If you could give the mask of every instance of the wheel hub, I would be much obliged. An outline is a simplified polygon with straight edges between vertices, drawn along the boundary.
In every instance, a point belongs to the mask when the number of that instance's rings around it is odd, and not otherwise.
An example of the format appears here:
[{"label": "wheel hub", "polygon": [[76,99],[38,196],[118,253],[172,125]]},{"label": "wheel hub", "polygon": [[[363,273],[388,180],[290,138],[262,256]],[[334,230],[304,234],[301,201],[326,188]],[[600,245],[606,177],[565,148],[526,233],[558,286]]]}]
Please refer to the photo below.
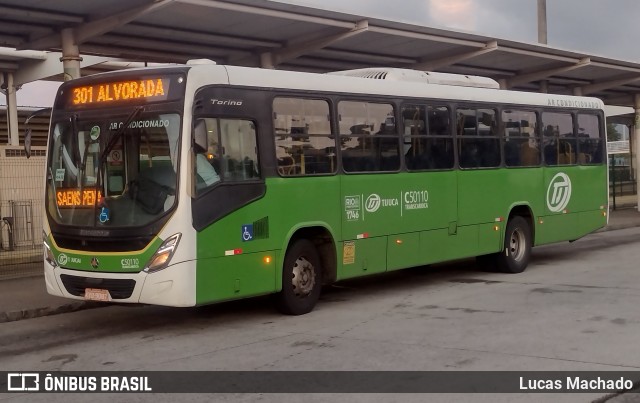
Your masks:
[{"label": "wheel hub", "polygon": [[292,282],[294,294],[299,297],[304,297],[310,294],[315,285],[316,280],[314,267],[305,257],[299,257],[295,262],[292,272],[293,272]]},{"label": "wheel hub", "polygon": [[521,261],[524,256],[526,248],[525,247],[526,239],[523,232],[520,228],[516,228],[512,233],[510,238],[509,247],[509,252],[512,257],[515,261]]}]

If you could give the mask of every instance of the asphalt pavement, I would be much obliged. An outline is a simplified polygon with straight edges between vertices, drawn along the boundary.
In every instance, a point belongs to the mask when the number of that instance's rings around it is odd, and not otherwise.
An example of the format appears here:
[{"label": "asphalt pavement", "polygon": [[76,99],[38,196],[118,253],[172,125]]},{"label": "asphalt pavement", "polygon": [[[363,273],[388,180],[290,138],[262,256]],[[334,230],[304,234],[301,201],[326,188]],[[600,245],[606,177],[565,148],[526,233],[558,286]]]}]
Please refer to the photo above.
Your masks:
[{"label": "asphalt pavement", "polygon": [[[106,306],[105,304],[66,299],[49,295],[46,291],[43,275],[29,270],[29,277],[0,280],[0,323],[64,313],[85,309],[96,308]],[[640,227],[640,212],[634,208],[611,211],[609,219],[609,225],[600,231],[617,230],[634,227]]]}]

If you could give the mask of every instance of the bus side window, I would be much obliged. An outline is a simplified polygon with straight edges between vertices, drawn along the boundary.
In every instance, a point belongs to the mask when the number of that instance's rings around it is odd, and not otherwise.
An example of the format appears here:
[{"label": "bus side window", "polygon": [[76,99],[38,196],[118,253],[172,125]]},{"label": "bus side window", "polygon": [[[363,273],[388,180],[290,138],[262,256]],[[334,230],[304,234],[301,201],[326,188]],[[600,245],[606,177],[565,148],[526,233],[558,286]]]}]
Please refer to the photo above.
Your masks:
[{"label": "bus side window", "polygon": [[340,132],[340,143],[343,169],[347,172],[390,172],[397,171],[400,167],[400,143],[395,123],[395,114],[393,104],[355,101],[340,101],[338,105]]},{"label": "bus side window", "polygon": [[317,175],[332,174],[336,171],[337,165],[335,160],[336,154],[335,136],[331,131],[329,103],[325,100],[285,97],[276,97],[273,101],[273,121],[278,173],[282,176]]},{"label": "bus side window", "polygon": [[492,109],[457,109],[457,115],[459,154],[459,162],[461,168],[487,168],[500,166],[501,153],[497,127],[496,111]]},{"label": "bus side window", "polygon": [[514,110],[504,110],[502,113],[502,121],[504,124],[503,142],[504,146],[505,165],[509,167],[532,166],[539,166],[541,159],[541,153],[537,131],[538,126],[536,113],[532,111]]},{"label": "bus side window", "polygon": [[223,181],[242,181],[260,178],[257,149],[257,144],[255,126],[253,122],[247,120],[231,119],[220,119],[220,134],[221,140]]},{"label": "bus side window", "polygon": [[454,164],[453,143],[449,122],[449,109],[445,107],[438,107],[415,105],[405,105],[402,110],[403,123],[404,127],[403,146],[406,166],[409,171],[416,171],[440,169],[452,169]]},{"label": "bus side window", "polygon": [[[196,194],[200,194],[213,187],[219,182],[233,182],[249,180],[260,178],[260,170],[258,160],[256,133],[254,123],[248,120],[204,118],[197,122],[194,128],[194,143],[193,150],[196,154],[195,158],[194,175]],[[201,133],[198,140],[196,130],[202,131],[201,121],[205,122],[204,129],[207,133],[206,142],[203,142]],[[206,149],[202,146],[206,145]]]},{"label": "bus side window", "polygon": [[545,164],[550,166],[561,165],[571,165],[577,163],[577,141],[574,134],[573,116],[569,113],[551,112],[543,112],[542,117],[542,124],[545,128],[543,134]]},{"label": "bus side window", "polygon": [[583,164],[601,164],[603,160],[602,154],[603,152],[603,140],[600,134],[600,118],[596,115],[578,114],[578,163]]}]

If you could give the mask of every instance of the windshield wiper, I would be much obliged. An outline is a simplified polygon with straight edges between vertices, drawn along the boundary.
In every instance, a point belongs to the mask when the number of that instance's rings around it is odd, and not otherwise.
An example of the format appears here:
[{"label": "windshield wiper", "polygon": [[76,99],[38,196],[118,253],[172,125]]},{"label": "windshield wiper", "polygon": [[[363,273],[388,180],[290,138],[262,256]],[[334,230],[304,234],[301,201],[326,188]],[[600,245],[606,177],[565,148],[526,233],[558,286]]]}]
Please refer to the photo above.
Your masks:
[{"label": "windshield wiper", "polygon": [[[74,165],[79,166],[82,162],[82,157],[80,153],[80,149],[78,135],[78,115],[74,113],[70,118],[71,123],[72,137],[72,141]],[[80,181],[82,182],[82,177],[80,177]]]},{"label": "windshield wiper", "polygon": [[[80,185],[80,197],[82,198],[84,194],[84,189],[86,170],[86,165],[88,157],[88,152],[89,148],[94,142],[90,137],[89,141],[85,141],[85,146],[82,154],[80,157],[79,175]],[[76,133],[74,128],[74,138],[78,138],[77,137]],[[76,147],[79,148],[79,145]]]},{"label": "windshield wiper", "polygon": [[138,106],[128,115],[123,124],[115,133],[106,140],[106,144],[98,159],[98,169],[96,181],[95,200],[93,211],[94,227],[96,224],[96,209],[99,203],[98,196],[98,191],[103,189],[103,183],[102,174],[104,162],[107,156],[119,140],[119,138],[123,136],[132,120],[136,118],[145,108],[141,106]]},{"label": "windshield wiper", "polygon": [[24,148],[27,158],[30,158],[31,154],[31,147],[32,131],[29,125],[31,119],[37,116],[41,115],[45,113],[51,113],[52,109],[50,106],[46,108],[40,109],[30,114],[26,119],[24,124],[26,128],[24,136]]},{"label": "windshield wiper", "polygon": [[107,139],[106,145],[103,151],[102,151],[98,160],[99,167],[101,167],[104,159],[116,144],[118,140],[124,133],[127,129],[132,120],[136,118],[145,108],[141,106],[137,106],[129,115],[125,120],[124,124],[118,129],[119,130]]}]

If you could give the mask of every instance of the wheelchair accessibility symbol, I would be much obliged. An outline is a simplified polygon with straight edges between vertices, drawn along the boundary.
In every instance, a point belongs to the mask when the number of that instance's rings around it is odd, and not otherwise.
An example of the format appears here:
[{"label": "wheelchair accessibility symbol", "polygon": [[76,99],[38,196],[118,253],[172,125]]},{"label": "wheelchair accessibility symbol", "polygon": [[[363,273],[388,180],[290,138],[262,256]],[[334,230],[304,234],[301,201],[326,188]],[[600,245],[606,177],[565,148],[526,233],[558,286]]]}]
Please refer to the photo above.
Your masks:
[{"label": "wheelchair accessibility symbol", "polygon": [[242,225],[242,232],[241,236],[243,242],[251,241],[252,240],[254,235],[253,232],[253,224],[244,224],[246,225]]},{"label": "wheelchair accessibility symbol", "polygon": [[100,223],[104,224],[105,223],[108,221],[109,221],[109,209],[105,207],[102,207],[100,211],[99,218]]}]

